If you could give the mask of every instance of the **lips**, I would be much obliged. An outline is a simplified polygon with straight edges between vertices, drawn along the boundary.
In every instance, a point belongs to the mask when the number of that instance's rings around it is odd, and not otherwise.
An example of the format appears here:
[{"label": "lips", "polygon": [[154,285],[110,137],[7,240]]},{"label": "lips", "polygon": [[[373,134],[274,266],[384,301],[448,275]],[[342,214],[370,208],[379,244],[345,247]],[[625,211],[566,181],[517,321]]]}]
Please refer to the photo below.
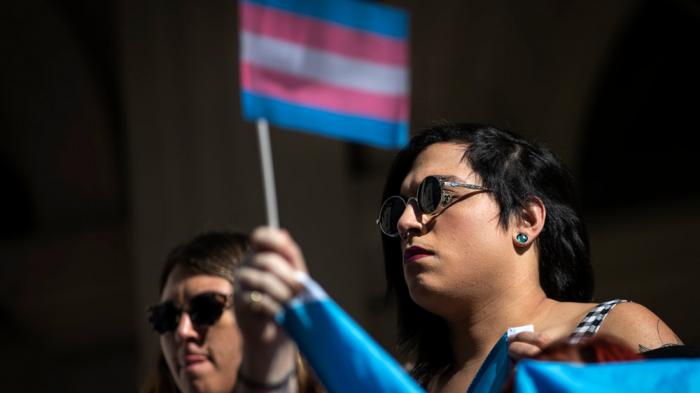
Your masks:
[{"label": "lips", "polygon": [[429,256],[434,255],[434,252],[417,246],[412,246],[407,249],[404,253],[404,262],[414,262],[422,258]]},{"label": "lips", "polygon": [[207,355],[202,353],[188,352],[182,355],[181,355],[178,361],[178,365],[180,369],[189,370],[196,368],[200,365],[206,364],[209,360]]},{"label": "lips", "polygon": [[184,358],[184,365],[187,366],[191,364],[202,362],[207,360],[207,357],[203,355],[199,354],[186,354]]}]

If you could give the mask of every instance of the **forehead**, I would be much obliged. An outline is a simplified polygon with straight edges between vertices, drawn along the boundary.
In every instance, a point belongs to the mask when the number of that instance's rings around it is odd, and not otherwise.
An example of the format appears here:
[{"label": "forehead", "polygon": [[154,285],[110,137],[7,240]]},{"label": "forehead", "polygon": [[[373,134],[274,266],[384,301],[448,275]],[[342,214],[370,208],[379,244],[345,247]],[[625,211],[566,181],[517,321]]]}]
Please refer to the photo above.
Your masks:
[{"label": "forehead", "polygon": [[438,176],[452,176],[462,181],[473,180],[475,175],[467,161],[463,159],[465,151],[466,145],[454,143],[436,143],[429,146],[420,153],[416,158],[411,169],[404,179],[401,185],[401,192],[404,193],[415,188],[426,177],[431,175]]},{"label": "forehead", "polygon": [[217,276],[202,274],[191,274],[178,266],[169,275],[162,292],[161,299],[163,301],[171,300],[180,302],[184,302],[197,295],[206,292],[218,292],[228,294],[232,292],[232,285],[227,279]]}]

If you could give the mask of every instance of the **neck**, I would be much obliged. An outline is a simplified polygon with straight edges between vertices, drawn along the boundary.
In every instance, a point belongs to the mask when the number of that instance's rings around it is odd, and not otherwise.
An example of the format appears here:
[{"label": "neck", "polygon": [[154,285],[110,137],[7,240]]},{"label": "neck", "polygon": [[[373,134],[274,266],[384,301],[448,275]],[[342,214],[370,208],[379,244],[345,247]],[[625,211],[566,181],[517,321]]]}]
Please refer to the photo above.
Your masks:
[{"label": "neck", "polygon": [[546,297],[542,289],[537,285],[522,290],[516,287],[511,288],[479,303],[479,306],[474,307],[468,312],[461,313],[462,318],[451,318],[447,320],[450,337],[451,348],[456,367],[463,367],[475,362],[480,364],[498,339],[505,333],[508,328],[530,324],[537,326],[538,322],[547,312],[554,302]]},{"label": "neck", "polygon": [[452,357],[451,367],[444,373],[434,379],[431,391],[440,392],[463,392],[464,387],[469,385],[493,346],[509,327],[521,326],[532,323],[537,328],[540,320],[545,317],[551,307],[555,302],[547,297],[538,285],[531,290],[523,292],[515,291],[504,293],[484,303],[482,307],[471,312],[465,312],[466,318],[445,318],[448,327]]}]

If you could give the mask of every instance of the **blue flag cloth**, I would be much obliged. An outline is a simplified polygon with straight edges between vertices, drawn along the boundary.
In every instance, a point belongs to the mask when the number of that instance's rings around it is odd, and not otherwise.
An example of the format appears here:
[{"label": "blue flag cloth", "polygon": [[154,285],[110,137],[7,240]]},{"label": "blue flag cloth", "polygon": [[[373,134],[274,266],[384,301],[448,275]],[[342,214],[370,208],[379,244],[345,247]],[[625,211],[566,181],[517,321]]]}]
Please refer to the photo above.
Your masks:
[{"label": "blue flag cloth", "polygon": [[[318,284],[304,274],[300,274],[299,279],[305,289],[302,294],[293,299],[276,317],[277,322],[285,328],[328,392],[335,393],[378,392],[394,392],[421,393],[425,392],[400,366],[392,357],[388,354],[329,297]],[[542,393],[546,392],[579,393],[599,392],[608,393],[639,392],[700,392],[700,359],[661,359],[588,364],[527,360],[520,361],[515,369],[514,393]],[[467,393],[499,393],[511,374],[513,366],[508,354],[508,334],[504,334],[493,347],[468,388]]]},{"label": "blue flag cloth", "polygon": [[545,392],[580,393],[586,392],[613,393],[633,392],[637,393],[666,392],[700,392],[700,360],[692,359],[665,359],[661,360],[646,360],[589,364],[579,364],[543,361],[523,360],[517,364],[514,391],[518,393],[541,393]]},{"label": "blue flag cloth", "polygon": [[508,354],[508,335],[504,334],[494,346],[483,363],[469,387],[466,393],[497,393],[501,392],[503,386],[507,380],[512,369],[512,363]]},{"label": "blue flag cloth", "polygon": [[312,368],[328,392],[337,393],[378,392],[414,393],[425,392],[401,367],[391,356],[387,353],[333,301],[326,294],[313,280],[304,275],[303,283],[306,289],[302,296],[295,298],[276,318],[278,323],[283,327],[296,343],[300,351]]}]

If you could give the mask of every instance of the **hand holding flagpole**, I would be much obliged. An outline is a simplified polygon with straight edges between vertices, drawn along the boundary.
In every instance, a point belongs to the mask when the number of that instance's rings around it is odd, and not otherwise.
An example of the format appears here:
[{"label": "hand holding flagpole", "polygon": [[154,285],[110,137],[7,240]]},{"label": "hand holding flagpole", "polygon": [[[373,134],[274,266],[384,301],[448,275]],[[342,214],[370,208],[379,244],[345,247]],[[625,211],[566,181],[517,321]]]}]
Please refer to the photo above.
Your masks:
[{"label": "hand holding flagpole", "polygon": [[274,176],[274,172],[269,134],[269,129],[267,119],[261,118],[257,120],[257,127],[263,176],[265,198],[267,218],[267,225],[274,228],[279,228],[279,221],[277,208],[276,195]]}]

